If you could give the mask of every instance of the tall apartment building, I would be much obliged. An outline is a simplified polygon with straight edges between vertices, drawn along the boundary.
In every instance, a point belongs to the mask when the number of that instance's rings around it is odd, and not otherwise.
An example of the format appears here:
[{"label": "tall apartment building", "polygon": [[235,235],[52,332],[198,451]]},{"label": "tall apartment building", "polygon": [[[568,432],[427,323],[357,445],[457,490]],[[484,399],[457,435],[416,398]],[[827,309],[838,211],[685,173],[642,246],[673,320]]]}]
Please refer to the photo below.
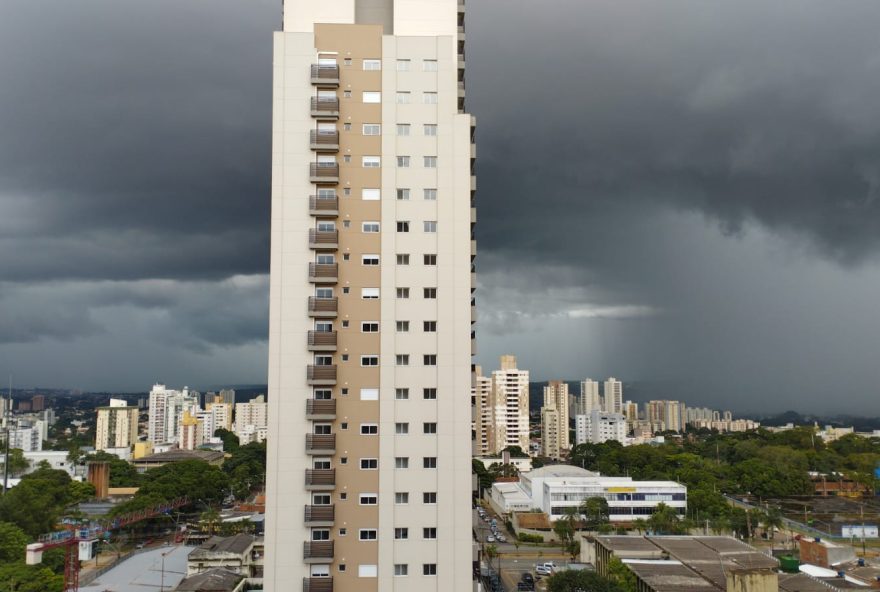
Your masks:
[{"label": "tall apartment building", "polygon": [[609,413],[594,409],[590,414],[577,415],[575,419],[575,432],[576,444],[591,443],[600,443],[610,440],[615,440],[623,444],[625,442],[628,431],[627,422],[624,415]]},{"label": "tall apartment building", "polygon": [[623,414],[623,405],[622,382],[613,377],[609,377],[604,383],[603,402],[603,410],[609,413]]},{"label": "tall apartment building", "polygon": [[97,408],[96,436],[95,449],[99,451],[111,448],[130,448],[138,439],[138,427],[139,411],[136,406],[129,406],[125,400],[110,398],[109,406]]},{"label": "tall apartment building", "polygon": [[272,199],[265,588],[269,592],[296,589],[349,591],[465,590],[471,586],[470,403],[473,306],[473,119],[464,112],[464,6],[462,0],[304,0],[284,3],[283,30],[274,36]]},{"label": "tall apartment building", "polygon": [[259,395],[246,403],[236,403],[235,408],[235,414],[234,429],[235,433],[239,438],[241,444],[245,444],[251,442],[258,442],[264,440],[267,430],[268,423],[267,414],[268,406],[263,395]]},{"label": "tall apartment building", "polygon": [[196,415],[192,415],[189,410],[185,410],[182,415],[178,424],[178,447],[183,450],[194,450],[204,443],[202,422]]},{"label": "tall apartment building", "polygon": [[494,453],[494,429],[493,422],[494,400],[491,395],[492,391],[492,378],[482,375],[482,369],[479,365],[475,369],[474,383],[471,389],[472,401],[472,409],[473,454],[478,457]]},{"label": "tall apartment building", "polygon": [[631,401],[626,401],[624,404],[624,413],[625,417],[630,426],[635,422],[639,420],[638,403]]},{"label": "tall apartment building", "polygon": [[544,399],[541,411],[542,421],[542,452],[544,456],[559,459],[570,450],[569,431],[568,383],[560,381],[550,381],[543,391]]},{"label": "tall apartment building", "polygon": [[198,393],[192,392],[186,387],[181,391],[167,389],[163,384],[155,384],[151,390],[149,398],[148,421],[148,441],[154,444],[160,444],[178,441],[179,421],[185,410],[195,414],[199,409]]},{"label": "tall apartment building", "polygon": [[490,436],[490,453],[495,454],[509,446],[518,446],[525,452],[529,452],[529,370],[518,370],[516,356],[503,354],[500,358],[500,370],[493,371],[490,404],[493,410],[492,429]]},{"label": "tall apartment building", "polygon": [[588,414],[594,410],[602,410],[602,399],[600,393],[600,386],[599,382],[588,378],[580,382],[580,392],[578,406],[577,410],[573,410],[573,415],[584,414]]}]

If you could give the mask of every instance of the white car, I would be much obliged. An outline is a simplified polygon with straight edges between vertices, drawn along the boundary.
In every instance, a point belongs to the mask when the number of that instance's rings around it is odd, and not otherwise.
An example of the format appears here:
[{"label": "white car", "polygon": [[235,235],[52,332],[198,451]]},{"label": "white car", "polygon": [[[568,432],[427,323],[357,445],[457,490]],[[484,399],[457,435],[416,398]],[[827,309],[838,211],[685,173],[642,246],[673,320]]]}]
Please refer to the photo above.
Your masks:
[{"label": "white car", "polygon": [[506,537],[505,537],[502,535],[498,535],[497,538],[498,541],[501,542],[506,542]]},{"label": "white car", "polygon": [[535,573],[542,576],[548,576],[552,574],[552,573],[551,569],[543,565],[539,564],[540,565],[537,565],[535,569]]},{"label": "white car", "polygon": [[496,539],[492,536],[491,535],[487,537],[487,542],[490,543],[494,543]]}]

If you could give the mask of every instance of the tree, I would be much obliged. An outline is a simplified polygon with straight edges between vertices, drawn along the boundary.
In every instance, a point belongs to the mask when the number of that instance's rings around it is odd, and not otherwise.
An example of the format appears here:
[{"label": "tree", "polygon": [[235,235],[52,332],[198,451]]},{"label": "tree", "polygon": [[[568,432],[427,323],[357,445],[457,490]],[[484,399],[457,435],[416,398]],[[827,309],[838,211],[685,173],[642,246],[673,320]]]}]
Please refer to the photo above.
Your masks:
[{"label": "tree", "polygon": [[771,543],[774,539],[776,529],[781,529],[783,526],[783,519],[782,514],[779,508],[774,506],[767,509],[763,516],[762,524],[765,530],[768,533]]},{"label": "tree", "polygon": [[617,557],[611,557],[608,566],[608,578],[613,582],[624,592],[636,592],[637,588],[637,579],[634,573]]},{"label": "tree", "polygon": [[53,530],[64,509],[70,504],[79,502],[83,489],[78,485],[73,487],[71,477],[64,471],[45,468],[41,468],[23,476],[20,482],[0,499],[0,521],[13,523],[31,537]]},{"label": "tree", "polygon": [[675,509],[661,502],[657,506],[652,515],[648,518],[647,523],[650,528],[654,533],[661,534],[680,534],[682,528]]},{"label": "tree", "polygon": [[601,525],[609,523],[610,519],[610,512],[607,500],[603,497],[590,497],[585,499],[579,509],[580,513],[584,516],[584,527],[589,530],[598,530]]},{"label": "tree", "polygon": [[577,518],[576,510],[573,508],[569,508],[564,516],[556,520],[553,526],[554,532],[562,544],[563,550],[568,553],[574,558],[580,552],[580,543],[576,538],[576,530],[575,526]]},{"label": "tree", "polygon": [[260,487],[265,483],[266,465],[266,442],[252,443],[236,448],[229,459],[223,464],[223,471],[230,476],[230,483],[233,494],[237,499],[246,499],[256,487]]},{"label": "tree", "polygon": [[0,522],[0,564],[10,563],[23,561],[25,556],[25,549],[28,542],[28,538],[24,531],[14,524],[6,522]]},{"label": "tree", "polygon": [[54,574],[51,569],[38,565],[29,566],[22,563],[13,563],[0,565],[0,582],[2,582],[4,592],[62,592],[64,581],[63,576]]},{"label": "tree", "polygon": [[144,482],[132,500],[118,505],[111,510],[111,516],[116,516],[187,496],[192,503],[199,501],[206,505],[219,504],[225,497],[229,489],[229,478],[220,468],[200,460],[189,460],[168,464],[150,470],[143,476]]},{"label": "tree", "polygon": [[141,477],[133,465],[115,455],[102,451],[97,452],[87,455],[81,459],[85,462],[93,461],[109,463],[109,471],[110,475],[109,482],[109,487],[136,487],[140,485]]},{"label": "tree", "polygon": [[238,449],[240,444],[240,439],[235,433],[223,428],[217,428],[213,435],[220,438],[223,443],[223,448],[224,452],[231,453]]},{"label": "tree", "polygon": [[581,592],[585,591],[594,592],[627,592],[611,579],[603,577],[594,571],[582,570],[565,570],[553,574],[546,580],[548,592]]},{"label": "tree", "polygon": [[[15,477],[22,473],[30,467],[30,462],[25,458],[22,450],[17,448],[11,448],[9,452],[9,470],[10,476]],[[0,455],[0,471],[4,470],[5,460],[5,455]]]}]

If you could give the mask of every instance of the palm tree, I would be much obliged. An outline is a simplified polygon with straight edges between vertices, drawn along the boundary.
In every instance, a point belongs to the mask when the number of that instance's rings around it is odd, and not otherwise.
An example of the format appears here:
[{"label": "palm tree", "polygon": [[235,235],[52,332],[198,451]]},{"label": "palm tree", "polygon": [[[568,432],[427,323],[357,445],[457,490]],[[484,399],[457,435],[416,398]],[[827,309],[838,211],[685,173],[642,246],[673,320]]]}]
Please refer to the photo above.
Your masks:
[{"label": "palm tree", "polygon": [[779,507],[771,507],[773,508],[768,508],[763,517],[763,524],[765,531],[769,532],[769,537],[771,541],[771,548],[774,538],[776,529],[781,529],[783,526],[783,517]]}]

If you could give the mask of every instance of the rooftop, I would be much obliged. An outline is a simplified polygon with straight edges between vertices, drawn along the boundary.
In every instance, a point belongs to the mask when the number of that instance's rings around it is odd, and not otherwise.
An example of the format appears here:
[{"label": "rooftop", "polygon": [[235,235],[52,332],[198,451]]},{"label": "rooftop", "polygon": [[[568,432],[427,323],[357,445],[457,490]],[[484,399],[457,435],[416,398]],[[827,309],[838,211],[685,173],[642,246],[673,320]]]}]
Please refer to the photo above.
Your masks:
[{"label": "rooftop", "polygon": [[145,456],[133,461],[136,464],[144,463],[149,464],[160,464],[172,462],[177,462],[189,460],[202,460],[208,462],[215,462],[224,458],[224,452],[205,450],[192,450],[174,449],[167,451]]},{"label": "rooftop", "polygon": [[[171,590],[181,580],[186,572],[187,555],[194,548],[185,546],[175,546],[173,547],[161,547],[134,554],[103,574],[87,585],[80,585],[80,592],[104,592],[108,590],[115,592],[144,592],[148,590],[158,590],[163,580],[166,589]],[[164,555],[164,565],[162,560]]]},{"label": "rooftop", "polygon": [[533,470],[523,474],[522,476],[529,479],[541,478],[548,479],[556,478],[589,477],[598,477],[599,473],[586,470],[582,468],[570,465],[548,465]]},{"label": "rooftop", "polygon": [[256,536],[241,533],[228,537],[213,536],[203,543],[189,554],[189,559],[194,560],[220,553],[224,553],[240,555],[246,552],[255,542],[257,538]]},{"label": "rooftop", "polygon": [[244,576],[223,568],[213,568],[201,573],[186,578],[182,580],[175,590],[179,592],[231,592],[235,590],[239,584],[244,578]]}]

